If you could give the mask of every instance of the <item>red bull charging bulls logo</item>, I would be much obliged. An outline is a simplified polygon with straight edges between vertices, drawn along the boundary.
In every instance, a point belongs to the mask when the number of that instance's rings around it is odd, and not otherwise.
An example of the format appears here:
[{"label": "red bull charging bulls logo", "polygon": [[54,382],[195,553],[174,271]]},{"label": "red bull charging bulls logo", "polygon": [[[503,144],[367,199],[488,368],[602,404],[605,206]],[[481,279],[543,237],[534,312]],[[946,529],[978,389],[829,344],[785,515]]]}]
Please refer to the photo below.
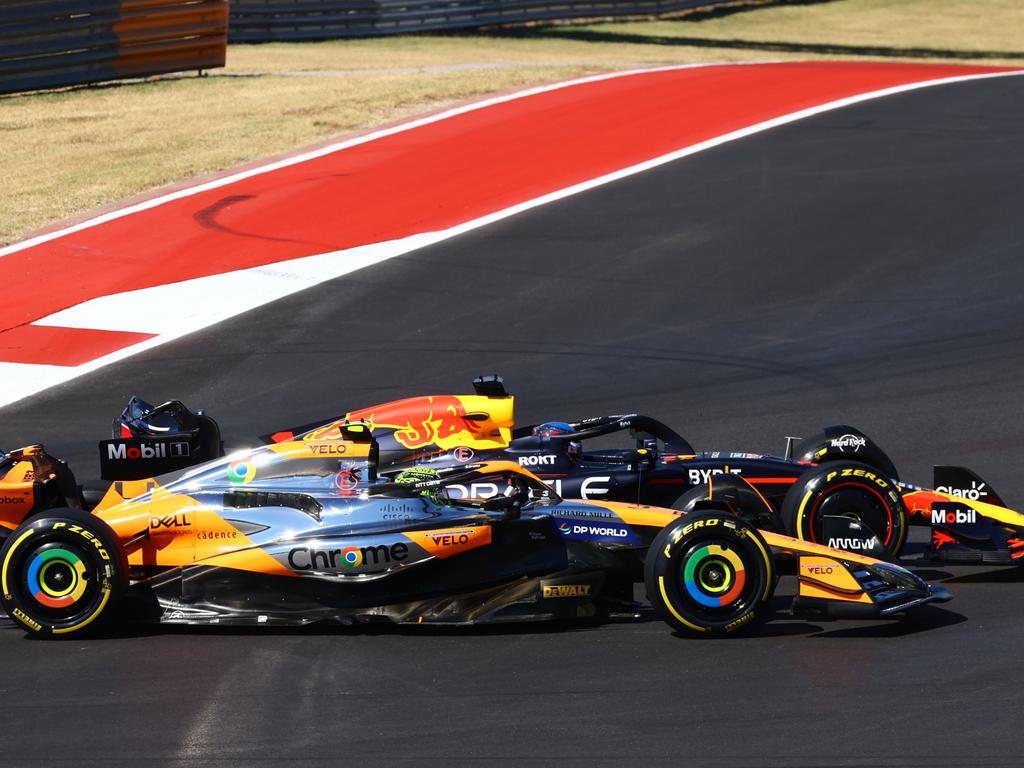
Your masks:
[{"label": "red bull charging bulls logo", "polygon": [[413,449],[435,444],[444,449],[471,442],[484,435],[484,425],[493,430],[493,425],[485,414],[483,421],[477,422],[467,419],[467,411],[461,399],[456,396],[430,396],[402,400],[351,413],[346,417],[352,421],[359,420],[370,421],[372,429],[389,428],[394,429],[394,438],[405,447]]}]

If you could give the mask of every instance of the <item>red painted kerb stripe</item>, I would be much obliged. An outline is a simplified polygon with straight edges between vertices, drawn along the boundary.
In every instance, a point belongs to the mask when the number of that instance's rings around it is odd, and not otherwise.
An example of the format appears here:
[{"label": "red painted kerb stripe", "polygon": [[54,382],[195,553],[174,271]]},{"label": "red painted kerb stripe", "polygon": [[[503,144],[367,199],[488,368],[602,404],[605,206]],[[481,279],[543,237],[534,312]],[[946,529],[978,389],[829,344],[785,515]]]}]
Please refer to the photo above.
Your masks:
[{"label": "red painted kerb stripe", "polygon": [[849,96],[917,81],[1008,70],[996,68],[878,63],[808,62],[752,65],[727,65],[644,73],[586,83],[502,102],[179,199],[0,257],[0,284],[5,290],[0,309],[0,332],[91,298],[442,229],[762,121]]},{"label": "red painted kerb stripe", "polygon": [[50,326],[24,325],[0,332],[0,361],[6,362],[71,366],[81,365],[94,359],[151,338],[150,334],[103,330],[69,328]]}]

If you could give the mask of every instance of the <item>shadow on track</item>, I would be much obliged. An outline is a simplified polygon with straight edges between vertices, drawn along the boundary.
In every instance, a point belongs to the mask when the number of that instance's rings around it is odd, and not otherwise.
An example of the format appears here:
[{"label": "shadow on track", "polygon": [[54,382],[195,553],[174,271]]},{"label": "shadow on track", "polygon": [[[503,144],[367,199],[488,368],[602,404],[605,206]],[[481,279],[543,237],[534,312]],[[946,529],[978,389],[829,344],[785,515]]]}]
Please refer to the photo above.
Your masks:
[{"label": "shadow on track", "polygon": [[810,43],[790,41],[764,41],[737,39],[723,39],[683,36],[662,36],[610,31],[602,31],[566,28],[547,28],[542,30],[514,30],[495,34],[502,36],[558,38],[597,43],[615,43],[761,51],[767,52],[848,56],[865,56],[891,58],[950,59],[966,61],[988,59],[1024,59],[1024,51],[974,51],[944,48],[904,47],[873,45],[850,45],[835,43]]},{"label": "shadow on track", "polygon": [[[224,637],[264,637],[268,636],[351,637],[403,636],[410,637],[480,637],[570,634],[583,634],[614,626],[630,625],[637,626],[662,622],[652,611],[645,610],[636,618],[523,622],[483,625],[402,625],[383,623],[345,625],[323,622],[300,627],[279,626],[173,625],[126,623],[108,627],[88,636],[87,642],[98,643],[136,638],[151,638],[167,636]],[[905,619],[875,619],[864,625],[850,627],[846,621],[841,628],[829,630],[822,626],[834,623],[826,619],[803,619],[778,609],[769,621],[740,634],[700,638],[672,631],[664,624],[665,631],[682,640],[706,642],[740,641],[795,636],[820,638],[877,637],[898,637],[962,623],[968,619],[960,614],[931,605],[918,608]],[[21,632],[20,628],[4,616],[0,621],[0,631]],[[41,642],[65,642],[60,639],[43,638],[23,633],[26,640]]]},{"label": "shadow on track", "polygon": [[908,636],[962,623],[968,620],[964,615],[932,605],[925,605],[916,609],[903,620],[865,626],[849,627],[845,626],[834,630],[823,631],[810,637],[816,638],[876,638]]}]

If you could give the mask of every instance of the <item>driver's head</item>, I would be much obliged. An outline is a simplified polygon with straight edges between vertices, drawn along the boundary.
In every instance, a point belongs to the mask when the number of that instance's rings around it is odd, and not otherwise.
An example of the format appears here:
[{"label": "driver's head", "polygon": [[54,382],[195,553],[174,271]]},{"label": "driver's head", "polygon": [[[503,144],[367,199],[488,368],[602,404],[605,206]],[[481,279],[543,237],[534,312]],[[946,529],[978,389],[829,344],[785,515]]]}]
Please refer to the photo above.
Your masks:
[{"label": "driver's head", "polygon": [[[565,422],[556,421],[542,423],[534,427],[532,432],[533,436],[540,437],[547,437],[576,434],[576,430],[573,426]],[[582,447],[580,441],[567,441],[567,452],[569,456],[578,457],[582,454]]]},{"label": "driver's head", "polygon": [[[440,473],[435,469],[427,467],[416,466],[401,472],[395,477],[395,482],[402,484],[413,484],[425,481],[439,479]],[[435,488],[420,491],[420,496],[427,498],[435,502],[440,503],[440,499]]]}]

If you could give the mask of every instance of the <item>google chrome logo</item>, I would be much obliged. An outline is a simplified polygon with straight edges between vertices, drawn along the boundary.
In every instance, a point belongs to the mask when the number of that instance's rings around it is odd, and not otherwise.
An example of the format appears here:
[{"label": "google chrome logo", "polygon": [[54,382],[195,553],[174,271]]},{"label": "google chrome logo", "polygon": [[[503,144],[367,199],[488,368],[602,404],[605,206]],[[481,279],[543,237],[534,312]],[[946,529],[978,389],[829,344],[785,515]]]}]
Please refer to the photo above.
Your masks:
[{"label": "google chrome logo", "polygon": [[341,561],[344,566],[354,568],[363,564],[363,556],[361,551],[358,547],[350,546],[341,550]]},{"label": "google chrome logo", "polygon": [[240,461],[229,464],[228,475],[229,480],[233,483],[242,484],[246,484],[254,478],[256,473],[255,466],[247,461]]}]

